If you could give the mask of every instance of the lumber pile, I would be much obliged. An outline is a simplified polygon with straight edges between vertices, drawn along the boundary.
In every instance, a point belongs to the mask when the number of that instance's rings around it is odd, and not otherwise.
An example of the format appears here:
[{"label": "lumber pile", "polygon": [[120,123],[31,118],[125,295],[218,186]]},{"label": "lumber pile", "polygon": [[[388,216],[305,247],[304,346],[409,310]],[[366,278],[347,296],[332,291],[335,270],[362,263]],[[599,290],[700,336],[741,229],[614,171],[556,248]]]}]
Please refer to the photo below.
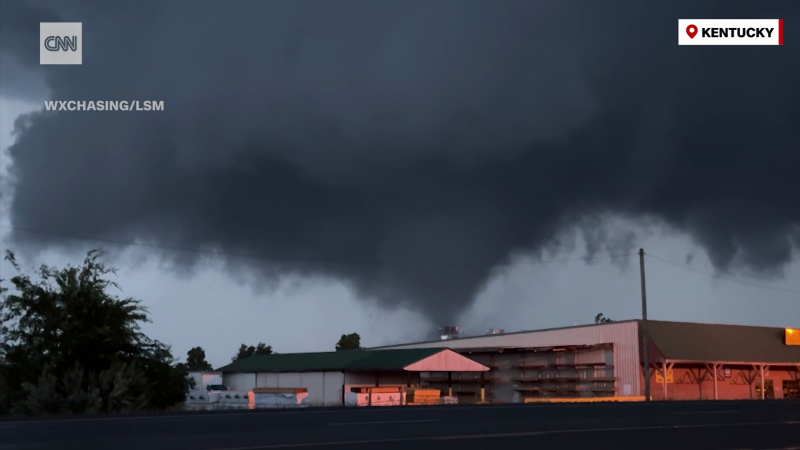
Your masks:
[{"label": "lumber pile", "polygon": [[305,388],[275,388],[261,387],[259,388],[255,388],[251,391],[255,394],[294,394],[307,393],[309,389]]},{"label": "lumber pile", "polygon": [[409,389],[406,396],[407,404],[410,405],[422,405],[439,404],[441,392],[435,389]]},{"label": "lumber pile", "polygon": [[351,392],[358,393],[366,393],[364,394],[371,393],[377,394],[384,393],[398,393],[402,391],[402,387],[354,387],[356,388],[351,388]]}]

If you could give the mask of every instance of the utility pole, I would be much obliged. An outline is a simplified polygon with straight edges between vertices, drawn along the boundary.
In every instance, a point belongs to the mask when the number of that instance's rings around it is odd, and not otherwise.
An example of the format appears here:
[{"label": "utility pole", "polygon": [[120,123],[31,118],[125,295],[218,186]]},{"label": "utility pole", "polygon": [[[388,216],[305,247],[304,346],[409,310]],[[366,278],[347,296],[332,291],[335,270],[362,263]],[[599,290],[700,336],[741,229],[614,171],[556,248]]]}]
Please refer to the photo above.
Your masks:
[{"label": "utility pole", "polygon": [[[650,401],[650,380],[648,355],[647,322],[646,290],[645,281],[644,249],[639,250],[640,263],[641,285],[642,308],[641,335],[642,358],[643,366],[645,399],[646,403]],[[666,377],[666,372],[663,376]]]}]

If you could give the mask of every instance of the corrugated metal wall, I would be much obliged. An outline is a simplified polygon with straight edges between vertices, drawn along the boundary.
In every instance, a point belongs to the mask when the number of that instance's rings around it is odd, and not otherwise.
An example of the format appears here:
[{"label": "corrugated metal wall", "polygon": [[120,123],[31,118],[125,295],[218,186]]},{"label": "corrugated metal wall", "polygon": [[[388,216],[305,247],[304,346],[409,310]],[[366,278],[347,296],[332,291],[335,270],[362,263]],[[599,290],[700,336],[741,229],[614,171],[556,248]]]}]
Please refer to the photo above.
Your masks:
[{"label": "corrugated metal wall", "polygon": [[[309,393],[309,402],[313,405],[340,405],[343,401],[343,392],[352,387],[373,387],[378,379],[380,386],[405,386],[409,381],[409,373],[400,371],[398,372],[382,372],[376,379],[376,373],[347,373],[337,372],[267,373],[229,373],[223,375],[223,384],[231,390],[249,391],[256,387],[264,387],[307,388]],[[410,373],[410,383],[418,386],[420,382],[419,373]]]},{"label": "corrugated metal wall", "polygon": [[313,405],[317,406],[326,405],[338,405],[342,403],[342,387],[344,384],[344,375],[340,372],[288,372],[286,373],[259,373],[255,387],[274,387],[297,388],[304,388],[308,389],[308,402]]},{"label": "corrugated metal wall", "polygon": [[305,372],[301,373],[257,373],[257,387],[307,388],[309,395],[308,399],[309,403],[316,406],[321,405],[342,404],[342,388],[344,384],[344,375],[340,372]]},{"label": "corrugated metal wall", "polygon": [[[576,345],[595,345],[609,343],[614,345],[613,357],[614,375],[619,378],[618,395],[625,396],[636,396],[641,395],[639,353],[638,322],[634,321],[622,322],[507,334],[470,337],[452,340],[400,345],[375,349],[422,348],[448,347],[454,350],[472,348],[512,348],[545,347]],[[603,360],[604,356],[603,349],[580,354],[581,362],[612,362]],[[480,363],[480,358],[473,358]]]},{"label": "corrugated metal wall", "polygon": [[341,405],[343,397],[344,375],[342,372],[325,372],[324,381],[324,389],[323,404],[324,406]]},{"label": "corrugated metal wall", "polygon": [[256,387],[256,373],[227,373],[223,375],[223,384],[231,390],[240,391],[248,391]]},{"label": "corrugated metal wall", "polygon": [[[377,374],[374,372],[346,372],[344,383],[348,385],[359,386],[375,386],[377,381],[379,385],[384,387],[389,386],[405,386],[408,382],[409,373],[402,371],[387,371]],[[419,377],[412,374],[411,383]]]}]

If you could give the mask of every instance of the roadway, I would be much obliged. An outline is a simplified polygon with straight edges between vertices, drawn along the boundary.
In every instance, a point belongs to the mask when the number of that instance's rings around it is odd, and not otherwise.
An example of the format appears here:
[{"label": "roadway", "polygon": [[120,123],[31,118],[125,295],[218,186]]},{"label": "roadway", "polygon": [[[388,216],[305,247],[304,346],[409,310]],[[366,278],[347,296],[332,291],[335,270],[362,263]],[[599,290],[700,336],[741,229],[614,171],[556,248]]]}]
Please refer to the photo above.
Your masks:
[{"label": "roadway", "polygon": [[365,450],[379,448],[383,450],[408,449],[421,450],[449,448],[464,450],[505,447],[512,448],[587,448],[691,450],[800,449],[800,401],[706,402],[504,405],[475,405],[308,409],[300,410],[179,413],[153,415],[15,420],[0,421],[0,450],[64,449],[141,450],[203,450],[334,449]]}]

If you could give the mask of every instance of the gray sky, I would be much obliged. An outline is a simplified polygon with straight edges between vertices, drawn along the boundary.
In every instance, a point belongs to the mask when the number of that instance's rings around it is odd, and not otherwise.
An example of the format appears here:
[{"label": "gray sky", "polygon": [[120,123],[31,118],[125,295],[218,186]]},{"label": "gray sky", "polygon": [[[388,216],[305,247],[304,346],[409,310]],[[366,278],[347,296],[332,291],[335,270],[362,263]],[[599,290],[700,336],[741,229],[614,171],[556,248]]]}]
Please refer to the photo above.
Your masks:
[{"label": "gray sky", "polygon": [[[65,1],[43,9],[7,1],[1,37],[0,141],[3,174],[2,225],[62,234],[227,253],[225,257],[144,247],[126,247],[2,229],[3,247],[19,251],[27,267],[76,261],[91,247],[106,248],[126,294],[144,299],[154,318],[147,330],[182,354],[201,344],[213,365],[225,364],[240,343],[266,342],[280,352],[330,350],[340,334],[358,332],[367,346],[424,338],[432,326],[454,323],[476,333],[492,326],[514,330],[588,323],[599,312],[618,320],[640,316],[638,262],[635,257],[541,264],[556,261],[632,253],[642,245],[650,254],[708,273],[747,278],[745,282],[800,292],[800,265],[794,263],[798,242],[798,86],[790,83],[800,72],[782,48],[679,48],[675,43],[675,20],[687,17],[797,17],[795,5],[779,2],[756,10],[751,2],[729,3],[724,14],[697,2],[679,2],[659,10],[630,5],[598,10],[587,1],[579,14],[557,2],[504,2],[504,9],[463,0],[456,13],[450,2],[356,3],[311,9],[270,2],[253,3],[263,15],[209,1],[188,12],[176,3],[118,3],[119,8]],[[786,326],[799,325],[800,294],[750,287],[647,259],[651,318]],[[53,17],[84,22],[84,66],[40,67],[27,44],[38,41],[38,21]],[[18,115],[41,109],[41,98],[64,100],[165,100],[166,113],[60,113],[31,116],[16,141],[10,134]],[[204,36],[197,31],[216,22],[223,38],[188,47],[181,36]],[[124,27],[132,41],[104,39]],[[555,42],[551,37],[569,25],[575,31]]]}]

